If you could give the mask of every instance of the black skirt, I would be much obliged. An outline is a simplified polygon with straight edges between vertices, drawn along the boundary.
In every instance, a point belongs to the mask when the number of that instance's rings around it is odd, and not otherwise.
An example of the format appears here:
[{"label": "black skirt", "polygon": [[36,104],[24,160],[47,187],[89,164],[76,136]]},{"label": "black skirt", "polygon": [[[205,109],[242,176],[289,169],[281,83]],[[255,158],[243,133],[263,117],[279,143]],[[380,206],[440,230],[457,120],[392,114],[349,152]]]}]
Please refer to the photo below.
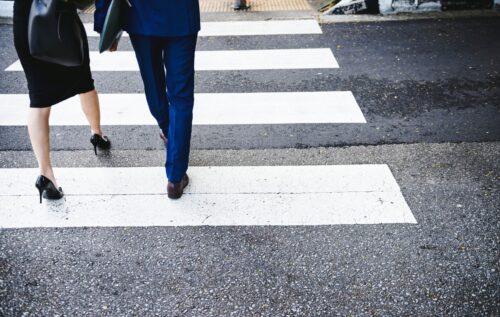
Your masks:
[{"label": "black skirt", "polygon": [[94,89],[94,82],[90,71],[89,50],[86,34],[81,21],[79,21],[83,36],[85,56],[83,64],[77,67],[68,67],[46,62],[33,58],[29,52],[28,37],[28,22],[31,5],[33,0],[15,0],[14,4],[13,27],[15,47],[26,76],[27,80],[30,99],[30,107],[37,108],[49,107],[56,104],[77,94],[88,92]]}]

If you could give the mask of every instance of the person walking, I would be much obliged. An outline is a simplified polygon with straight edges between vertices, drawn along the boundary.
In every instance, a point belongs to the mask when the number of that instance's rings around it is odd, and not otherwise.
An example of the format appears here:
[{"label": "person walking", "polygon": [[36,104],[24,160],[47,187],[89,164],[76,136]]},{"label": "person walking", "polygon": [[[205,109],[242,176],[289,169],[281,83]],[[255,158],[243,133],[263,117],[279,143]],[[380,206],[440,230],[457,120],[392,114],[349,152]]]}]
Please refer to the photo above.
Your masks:
[{"label": "person walking", "polygon": [[[191,137],[194,99],[194,65],[197,36],[200,26],[200,16],[198,0],[131,0],[124,29],[129,33],[130,39],[135,52],[144,86],[145,93],[150,111],[156,120],[160,130],[160,136],[165,143],[167,149],[165,169],[168,181],[167,190],[169,198],[174,199],[180,198],[189,181],[187,174]],[[101,33],[111,0],[97,0],[94,18],[94,30]],[[116,50],[116,43],[110,50]]]},{"label": "person walking", "polygon": [[[110,141],[103,133],[100,123],[100,110],[99,101],[90,70],[89,49],[86,35],[81,21],[77,18],[82,33],[84,48],[84,60],[81,66],[68,67],[36,59],[30,53],[28,38],[28,27],[30,11],[33,0],[14,0],[13,21],[14,44],[27,79],[30,101],[30,107],[27,126],[33,150],[37,160],[40,174],[37,179],[35,185],[39,192],[40,204],[43,197],[47,199],[61,199],[64,195],[62,188],[58,186],[53,170],[50,157],[49,128],[49,119],[52,106],[75,95],[79,94],[82,109],[89,123],[91,130],[91,136],[90,141],[94,147],[95,154],[97,155],[97,147],[101,149],[109,149],[111,145]],[[76,6],[74,12],[76,16]]]}]

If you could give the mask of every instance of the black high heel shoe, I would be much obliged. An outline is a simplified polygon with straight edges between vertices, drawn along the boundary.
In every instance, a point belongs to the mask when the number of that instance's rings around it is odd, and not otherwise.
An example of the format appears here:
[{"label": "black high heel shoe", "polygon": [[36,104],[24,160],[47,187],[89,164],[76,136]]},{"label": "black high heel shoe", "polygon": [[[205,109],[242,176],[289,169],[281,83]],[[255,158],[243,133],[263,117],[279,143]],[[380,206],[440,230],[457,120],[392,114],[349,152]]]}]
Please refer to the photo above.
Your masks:
[{"label": "black high heel shoe", "polygon": [[102,136],[98,134],[93,134],[91,138],[90,139],[91,144],[94,146],[95,155],[97,155],[97,147],[99,147],[101,149],[108,149],[111,147],[111,143],[107,136]]},{"label": "black high heel shoe", "polygon": [[64,195],[63,191],[61,187],[57,188],[55,186],[51,180],[46,177],[42,175],[40,175],[37,179],[35,185],[36,187],[39,191],[40,203],[42,203],[42,196],[47,199],[55,200],[60,199],[64,196]]}]

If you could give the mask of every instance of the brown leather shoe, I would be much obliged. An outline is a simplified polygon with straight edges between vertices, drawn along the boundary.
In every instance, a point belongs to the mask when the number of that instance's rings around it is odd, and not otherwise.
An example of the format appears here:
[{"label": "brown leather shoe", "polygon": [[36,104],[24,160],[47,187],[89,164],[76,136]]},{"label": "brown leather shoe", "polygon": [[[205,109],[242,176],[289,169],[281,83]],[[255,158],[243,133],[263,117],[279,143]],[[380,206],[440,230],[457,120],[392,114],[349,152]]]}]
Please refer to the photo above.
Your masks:
[{"label": "brown leather shoe", "polygon": [[189,182],[189,178],[187,174],[185,174],[181,181],[176,183],[172,182],[169,181],[167,187],[168,197],[171,199],[177,199],[181,197],[183,193],[184,188],[188,185]]}]

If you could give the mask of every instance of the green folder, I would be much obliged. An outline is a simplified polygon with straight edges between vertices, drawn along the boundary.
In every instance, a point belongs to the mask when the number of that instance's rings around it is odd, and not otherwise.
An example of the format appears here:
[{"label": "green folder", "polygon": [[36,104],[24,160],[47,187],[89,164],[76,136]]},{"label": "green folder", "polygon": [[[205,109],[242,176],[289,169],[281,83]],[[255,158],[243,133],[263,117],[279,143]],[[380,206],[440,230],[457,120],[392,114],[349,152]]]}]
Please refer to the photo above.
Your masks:
[{"label": "green folder", "polygon": [[127,0],[112,0],[112,1],[108,9],[103,27],[100,37],[99,48],[100,53],[109,50],[115,41],[119,41],[121,37],[123,31],[123,27],[125,23],[128,10],[131,6],[130,2]]}]

